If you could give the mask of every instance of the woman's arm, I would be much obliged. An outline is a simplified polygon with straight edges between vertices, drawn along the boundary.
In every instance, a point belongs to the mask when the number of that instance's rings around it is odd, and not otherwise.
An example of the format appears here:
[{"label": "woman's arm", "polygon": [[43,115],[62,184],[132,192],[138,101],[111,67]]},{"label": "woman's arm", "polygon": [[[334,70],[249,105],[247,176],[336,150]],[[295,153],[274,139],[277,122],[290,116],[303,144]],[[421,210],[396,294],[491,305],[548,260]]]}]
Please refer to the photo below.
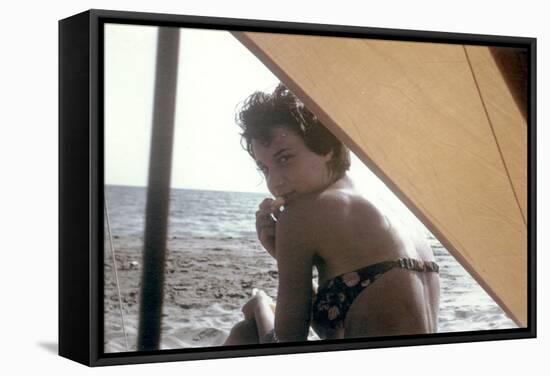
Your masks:
[{"label": "woman's arm", "polygon": [[308,223],[289,210],[283,213],[277,223],[276,234],[276,250],[279,279],[279,283],[275,316],[275,333],[279,341],[307,341],[311,316],[312,290],[312,266],[313,255],[312,246],[308,239]]}]

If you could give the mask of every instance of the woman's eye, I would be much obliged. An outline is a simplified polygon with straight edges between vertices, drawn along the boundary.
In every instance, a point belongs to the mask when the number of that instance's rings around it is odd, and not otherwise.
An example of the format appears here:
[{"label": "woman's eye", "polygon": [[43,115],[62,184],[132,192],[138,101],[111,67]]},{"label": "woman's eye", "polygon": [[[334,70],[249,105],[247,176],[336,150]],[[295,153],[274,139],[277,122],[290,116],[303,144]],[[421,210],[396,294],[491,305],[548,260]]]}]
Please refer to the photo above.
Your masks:
[{"label": "woman's eye", "polygon": [[290,156],[281,156],[279,159],[279,163],[284,164],[286,164],[289,160],[292,157]]}]

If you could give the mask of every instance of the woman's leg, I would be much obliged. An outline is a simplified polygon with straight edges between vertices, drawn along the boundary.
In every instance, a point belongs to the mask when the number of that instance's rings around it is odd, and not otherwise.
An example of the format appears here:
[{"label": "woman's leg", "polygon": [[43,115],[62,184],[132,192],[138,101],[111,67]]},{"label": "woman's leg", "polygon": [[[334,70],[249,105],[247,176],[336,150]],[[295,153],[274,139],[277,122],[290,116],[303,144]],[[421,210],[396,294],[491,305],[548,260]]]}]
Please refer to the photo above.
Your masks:
[{"label": "woman's leg", "polygon": [[223,345],[226,346],[234,345],[251,344],[258,344],[259,342],[258,332],[255,320],[254,319],[250,319],[241,321],[234,326],[231,330],[229,335]]}]

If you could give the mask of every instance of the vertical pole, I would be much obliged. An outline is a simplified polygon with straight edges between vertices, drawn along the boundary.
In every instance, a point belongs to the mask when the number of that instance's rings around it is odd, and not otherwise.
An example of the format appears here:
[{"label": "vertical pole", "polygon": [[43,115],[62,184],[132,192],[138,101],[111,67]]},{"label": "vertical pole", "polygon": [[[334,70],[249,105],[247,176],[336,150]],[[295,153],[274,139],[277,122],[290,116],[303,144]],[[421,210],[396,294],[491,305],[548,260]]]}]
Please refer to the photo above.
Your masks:
[{"label": "vertical pole", "polygon": [[141,297],[137,351],[154,350],[159,349],[163,298],[165,253],[169,211],[170,185],[176,95],[179,41],[179,28],[159,27],[158,38],[152,131],[147,196],[143,260],[143,271],[141,285]]}]

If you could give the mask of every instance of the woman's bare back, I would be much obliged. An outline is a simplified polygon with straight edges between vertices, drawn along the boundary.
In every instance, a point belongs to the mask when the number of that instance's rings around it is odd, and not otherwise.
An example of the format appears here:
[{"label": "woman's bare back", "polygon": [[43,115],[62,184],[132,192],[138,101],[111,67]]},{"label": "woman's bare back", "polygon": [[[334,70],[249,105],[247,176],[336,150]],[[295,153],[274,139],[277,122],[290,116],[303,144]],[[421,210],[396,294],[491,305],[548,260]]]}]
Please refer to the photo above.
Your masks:
[{"label": "woman's bare back", "polygon": [[[314,232],[316,255],[314,261],[319,272],[319,286],[336,277],[377,263],[405,258],[426,261],[434,261],[433,253],[423,234],[405,226],[398,219],[386,216],[375,206],[355,191],[350,180],[345,178],[338,181],[322,193],[311,197],[299,204],[301,210],[311,211],[312,220],[308,225]],[[439,281],[437,273],[423,273],[400,268],[395,268],[386,272],[357,296],[345,316],[344,330],[324,330],[329,338],[355,337],[436,332],[437,328],[437,314],[439,303]]]}]

